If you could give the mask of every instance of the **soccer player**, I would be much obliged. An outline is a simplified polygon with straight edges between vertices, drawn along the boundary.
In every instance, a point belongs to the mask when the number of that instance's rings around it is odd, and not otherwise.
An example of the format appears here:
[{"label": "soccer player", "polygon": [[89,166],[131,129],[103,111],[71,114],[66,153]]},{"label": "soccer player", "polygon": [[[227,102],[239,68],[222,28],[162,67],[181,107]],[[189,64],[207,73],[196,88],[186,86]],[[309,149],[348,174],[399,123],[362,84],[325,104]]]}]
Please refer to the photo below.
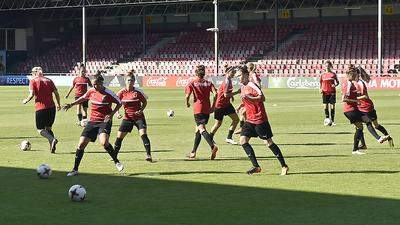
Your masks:
[{"label": "soccer player", "polygon": [[321,75],[320,80],[320,92],[322,95],[322,99],[324,107],[325,115],[326,118],[330,118],[332,122],[332,126],[336,125],[334,121],[335,119],[335,114],[336,92],[336,88],[339,84],[339,82],[337,76],[332,70],[333,66],[331,62],[326,60],[325,65],[325,72]]},{"label": "soccer player", "polygon": [[228,135],[225,141],[230,144],[237,145],[237,144],[232,137],[237,125],[239,121],[239,118],[237,114],[235,109],[231,103],[233,96],[239,93],[239,91],[233,92],[233,87],[232,78],[234,77],[236,70],[232,67],[227,67],[225,73],[225,79],[218,90],[217,95],[215,107],[214,117],[215,119],[215,123],[210,132],[210,135],[213,137],[222,124],[224,116],[229,116],[232,120],[231,124],[229,128]]},{"label": "soccer player", "polygon": [[[121,106],[121,100],[113,92],[103,86],[104,78],[98,73],[92,81],[93,87],[86,92],[86,93],[72,103],[64,105],[62,109],[67,110],[75,105],[80,104],[89,99],[91,103],[91,113],[89,121],[83,131],[80,138],[76,153],[74,166],[72,171],[67,174],[67,176],[74,176],[78,175],[79,166],[84,154],[84,150],[89,142],[95,142],[98,135],[100,143],[112,158],[118,171],[122,171],[124,168],[117,158],[117,153],[109,142],[109,138],[112,126],[112,119],[114,115],[119,109]],[[112,109],[112,103],[116,104],[116,108]]]},{"label": "soccer player", "polygon": [[[118,154],[122,144],[122,142],[126,135],[132,131],[134,126],[138,129],[140,135],[145,149],[147,154],[146,161],[152,162],[150,141],[147,135],[147,129],[146,120],[143,112],[147,105],[147,97],[141,90],[134,87],[135,81],[135,70],[130,70],[125,77],[125,83],[126,87],[119,91],[117,95],[120,99],[124,107],[125,115],[120,126],[114,146],[115,150]],[[117,116],[119,119],[123,117],[117,111]]]},{"label": "soccer player", "polygon": [[344,114],[351,124],[355,124],[354,125],[356,129],[354,136],[353,143],[353,148],[352,155],[362,155],[367,153],[360,151],[358,143],[363,139],[363,126],[361,117],[361,113],[357,107],[358,102],[357,97],[357,89],[354,81],[358,75],[356,71],[351,67],[346,73],[347,82],[343,83],[342,90],[342,94],[343,110]]},{"label": "soccer player", "polygon": [[196,69],[196,78],[189,83],[185,88],[186,100],[186,105],[189,109],[190,105],[189,101],[192,93],[193,95],[193,101],[194,117],[196,125],[194,144],[193,150],[189,153],[189,160],[194,160],[196,156],[197,149],[199,145],[201,140],[201,136],[203,136],[207,142],[211,149],[211,160],[215,159],[218,149],[217,145],[214,142],[212,136],[208,133],[206,129],[206,125],[208,122],[210,114],[213,112],[216,98],[214,95],[213,105],[211,107],[210,98],[210,93],[212,92],[216,93],[217,91],[212,82],[204,79],[205,73],[205,69],[204,65],[199,65]]},{"label": "soccer player", "polygon": [[[361,113],[362,122],[366,123],[368,129],[378,142],[383,143],[387,139],[390,147],[394,149],[394,144],[393,140],[390,136],[386,129],[382,125],[378,123],[376,110],[375,110],[373,102],[369,96],[366,83],[370,83],[370,77],[362,67],[356,67],[358,76],[356,77],[357,87],[358,98],[359,103],[357,107]],[[361,139],[362,144],[359,148],[367,149],[365,142],[365,140]],[[382,137],[378,135],[375,129],[379,130],[385,137]],[[373,128],[372,126],[373,123]]]},{"label": "soccer player", "polygon": [[[32,70],[32,74],[33,78],[29,81],[29,96],[23,100],[23,104],[27,104],[35,96],[36,122],[36,128],[40,135],[47,139],[50,145],[50,149],[51,153],[55,153],[58,141],[55,137],[52,127],[54,123],[56,114],[56,109],[59,110],[61,109],[60,102],[60,97],[57,89],[53,81],[45,77],[44,78],[42,67],[34,67]],[[53,100],[53,93],[56,99],[57,107]]]},{"label": "soccer player", "polygon": [[247,174],[251,175],[255,173],[261,173],[261,168],[257,161],[255,153],[251,145],[249,143],[251,137],[258,137],[263,140],[263,141],[278,159],[282,168],[281,171],[281,175],[287,175],[289,168],[287,165],[280,149],[272,140],[273,135],[264,106],[265,96],[259,87],[254,83],[249,81],[249,74],[245,65],[241,70],[241,75],[240,82],[244,85],[241,90],[241,95],[243,104],[246,110],[247,116],[246,121],[243,126],[240,139],[240,143],[253,165],[251,169],[247,171]]},{"label": "soccer player", "polygon": [[[86,72],[85,67],[81,64],[79,76],[75,77],[71,86],[65,98],[66,99],[68,98],[73,89],[75,89],[75,100],[79,99],[82,96],[87,92],[88,88],[88,87],[92,87],[92,85],[89,78],[87,77],[86,76]],[[84,101],[83,103],[77,105],[77,109],[78,125],[81,125],[81,121],[84,119],[87,119],[87,117],[88,101]]]}]

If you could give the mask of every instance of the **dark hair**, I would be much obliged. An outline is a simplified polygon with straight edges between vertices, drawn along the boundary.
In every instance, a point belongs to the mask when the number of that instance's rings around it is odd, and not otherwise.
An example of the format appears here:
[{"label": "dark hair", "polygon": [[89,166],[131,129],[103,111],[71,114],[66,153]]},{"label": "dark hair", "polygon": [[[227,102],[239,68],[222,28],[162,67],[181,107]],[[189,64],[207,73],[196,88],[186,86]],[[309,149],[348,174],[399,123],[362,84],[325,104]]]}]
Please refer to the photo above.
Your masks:
[{"label": "dark hair", "polygon": [[331,61],[327,60],[326,62],[325,60],[325,64],[327,64],[331,69],[333,66],[333,65]]},{"label": "dark hair", "polygon": [[93,83],[97,83],[101,82],[102,84],[104,81],[104,77],[103,79],[102,72],[104,71],[98,71],[94,77],[93,78]]},{"label": "dark hair", "polygon": [[196,72],[196,76],[203,78],[205,75],[205,66],[203,65],[199,65],[196,67],[195,74]]},{"label": "dark hair", "polygon": [[243,73],[248,74],[249,73],[248,68],[246,65],[241,66],[239,67],[239,71],[243,74]]}]

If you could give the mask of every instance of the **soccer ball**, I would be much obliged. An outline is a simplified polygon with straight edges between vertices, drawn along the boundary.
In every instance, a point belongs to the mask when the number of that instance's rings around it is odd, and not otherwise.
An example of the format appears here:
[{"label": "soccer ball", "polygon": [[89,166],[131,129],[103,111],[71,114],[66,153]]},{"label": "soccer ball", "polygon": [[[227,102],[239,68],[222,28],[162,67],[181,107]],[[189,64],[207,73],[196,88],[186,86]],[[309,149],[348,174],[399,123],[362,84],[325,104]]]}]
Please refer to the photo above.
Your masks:
[{"label": "soccer ball", "polygon": [[52,172],[52,170],[49,165],[45,164],[41,164],[37,169],[37,173],[39,177],[39,178],[44,179],[50,178],[48,177],[51,176]]},{"label": "soccer ball", "polygon": [[174,111],[172,110],[168,110],[167,112],[167,116],[170,118],[174,117]]},{"label": "soccer ball", "polygon": [[68,194],[70,199],[75,202],[80,202],[84,200],[86,196],[86,191],[84,187],[81,185],[78,184],[74,185],[69,189]]},{"label": "soccer ball", "polygon": [[82,119],[80,123],[80,126],[85,127],[87,125],[88,121],[87,119]]},{"label": "soccer ball", "polygon": [[29,141],[25,140],[23,140],[20,145],[20,149],[24,151],[27,151],[31,149],[31,143]]},{"label": "soccer ball", "polygon": [[332,120],[330,118],[326,118],[324,121],[324,126],[331,126],[332,124]]}]

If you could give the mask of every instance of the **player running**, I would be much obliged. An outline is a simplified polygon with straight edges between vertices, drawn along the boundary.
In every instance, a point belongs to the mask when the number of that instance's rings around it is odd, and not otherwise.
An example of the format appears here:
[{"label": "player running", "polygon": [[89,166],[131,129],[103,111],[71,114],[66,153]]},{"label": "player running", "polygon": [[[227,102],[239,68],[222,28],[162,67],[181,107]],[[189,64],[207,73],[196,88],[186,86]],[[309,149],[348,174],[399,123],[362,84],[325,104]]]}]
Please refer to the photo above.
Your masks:
[{"label": "player running", "polygon": [[259,137],[270,149],[280,162],[282,168],[281,171],[281,175],[287,175],[289,168],[287,165],[280,149],[272,140],[273,135],[264,106],[265,96],[259,87],[254,83],[249,81],[249,74],[247,68],[243,67],[241,70],[241,75],[240,82],[244,85],[241,90],[242,101],[247,113],[247,117],[242,129],[240,140],[241,145],[251,161],[253,165],[251,169],[247,171],[247,174],[251,175],[255,173],[261,173],[261,168],[257,161],[255,153],[252,147],[249,143],[250,138],[255,137]]},{"label": "player running", "polygon": [[[72,85],[68,91],[67,96],[66,94],[65,99],[67,99],[72,91],[74,88],[75,90],[75,100],[79,99],[82,96],[87,92],[88,88],[88,87],[92,87],[92,85],[89,78],[87,77],[86,76],[86,72],[85,67],[81,64],[79,76],[75,77],[73,81]],[[78,125],[81,125],[81,121],[87,119],[87,117],[88,101],[84,101],[83,103],[77,105],[77,109]]]},{"label": "player running", "polygon": [[[359,101],[358,108],[361,113],[362,122],[366,123],[366,125],[371,134],[381,143],[387,139],[390,147],[394,149],[394,142],[387,131],[382,125],[378,123],[376,110],[375,110],[373,101],[370,98],[368,92],[366,83],[369,83],[371,79],[369,74],[367,74],[365,70],[361,67],[356,68],[358,76],[356,77],[358,98]],[[360,149],[367,149],[367,147],[364,140],[362,138]],[[384,137],[379,136],[375,130],[375,129],[379,130],[384,136]],[[373,123],[373,128],[372,126]]]},{"label": "player running", "polygon": [[[122,144],[123,140],[128,133],[132,132],[134,125],[138,130],[140,135],[145,149],[147,154],[146,161],[152,162],[150,141],[147,135],[147,129],[146,120],[143,112],[147,105],[147,97],[141,90],[134,87],[135,79],[134,70],[130,70],[125,77],[125,83],[126,87],[118,92],[117,95],[120,99],[124,107],[125,114],[119,129],[116,140],[114,146],[115,150],[118,154]],[[120,120],[123,116],[117,112],[117,116]]]},{"label": "player running", "polygon": [[196,78],[189,83],[185,88],[186,100],[186,105],[189,109],[190,105],[189,101],[192,93],[193,97],[194,104],[193,104],[195,123],[196,123],[194,145],[193,149],[189,155],[189,160],[194,160],[196,157],[196,153],[201,140],[201,136],[203,136],[211,148],[211,160],[215,159],[218,149],[217,145],[214,142],[212,136],[208,133],[206,129],[206,125],[208,122],[210,114],[213,112],[216,98],[214,95],[213,105],[211,107],[210,98],[209,100],[211,91],[215,93],[217,92],[212,82],[204,79],[205,73],[205,69],[204,65],[199,65],[196,69]]},{"label": "player running", "polygon": [[[52,127],[54,123],[56,114],[56,109],[59,110],[61,109],[60,102],[60,97],[57,89],[53,81],[45,77],[44,78],[42,67],[34,67],[32,70],[32,74],[33,78],[29,81],[29,96],[23,100],[23,104],[27,104],[35,96],[35,104],[36,114],[35,112],[36,128],[40,135],[47,139],[50,145],[50,149],[51,153],[55,153],[58,141],[55,136],[52,130]],[[53,93],[56,99],[57,105],[56,107],[53,98]]]},{"label": "player running", "polygon": [[336,74],[332,71],[333,66],[331,62],[326,60],[325,65],[325,72],[321,75],[320,80],[320,92],[322,95],[322,99],[324,107],[325,114],[325,118],[329,118],[332,122],[332,126],[336,125],[334,121],[335,117],[335,113],[336,93],[336,88],[339,84],[339,81]]},{"label": "player running", "polygon": [[[73,176],[78,175],[79,166],[84,154],[84,150],[89,142],[95,142],[98,135],[100,143],[112,158],[118,171],[122,171],[124,167],[119,161],[117,157],[117,153],[109,142],[109,138],[112,126],[112,119],[114,115],[119,109],[121,105],[120,99],[114,93],[103,86],[104,78],[98,73],[92,81],[93,87],[86,92],[86,93],[72,103],[64,105],[62,109],[67,110],[75,105],[80,104],[89,99],[91,103],[91,113],[89,121],[83,131],[80,138],[76,153],[74,166],[72,171],[67,174],[67,176]],[[116,104],[116,108],[112,109],[112,103]]]},{"label": "player running", "polygon": [[233,86],[232,79],[235,75],[235,71],[234,67],[227,67],[225,73],[225,79],[218,90],[217,95],[215,107],[214,117],[215,119],[215,123],[211,130],[210,135],[213,137],[222,124],[224,116],[229,116],[232,120],[231,124],[229,128],[228,135],[225,141],[230,144],[237,145],[237,142],[234,141],[232,137],[237,125],[239,121],[239,118],[237,114],[235,109],[231,103],[231,99],[233,99],[233,96],[239,93],[239,91],[233,92]]}]

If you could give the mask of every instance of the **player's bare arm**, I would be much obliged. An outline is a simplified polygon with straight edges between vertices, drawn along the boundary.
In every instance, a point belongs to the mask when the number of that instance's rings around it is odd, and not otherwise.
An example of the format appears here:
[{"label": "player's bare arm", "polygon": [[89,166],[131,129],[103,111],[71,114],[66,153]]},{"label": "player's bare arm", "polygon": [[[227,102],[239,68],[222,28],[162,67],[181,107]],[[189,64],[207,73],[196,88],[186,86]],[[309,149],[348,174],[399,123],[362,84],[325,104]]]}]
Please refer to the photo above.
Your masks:
[{"label": "player's bare arm", "polygon": [[190,101],[189,103],[190,99],[190,93],[185,95],[186,103],[186,105],[189,109],[190,105]]},{"label": "player's bare arm", "polygon": [[65,99],[67,99],[74,88],[74,86],[71,86],[68,91],[65,97]]},{"label": "player's bare arm", "polygon": [[61,108],[60,97],[59,93],[57,89],[56,88],[53,92],[55,96],[57,104],[57,110],[59,111]]},{"label": "player's bare arm", "polygon": [[86,99],[82,97],[78,99],[73,102],[68,104],[68,103],[63,106],[62,105],[62,109],[66,111],[75,105],[83,103]]},{"label": "player's bare arm", "polygon": [[34,96],[33,90],[30,90],[29,93],[28,97],[23,100],[22,103],[25,104],[26,104],[30,101],[31,101]]}]

